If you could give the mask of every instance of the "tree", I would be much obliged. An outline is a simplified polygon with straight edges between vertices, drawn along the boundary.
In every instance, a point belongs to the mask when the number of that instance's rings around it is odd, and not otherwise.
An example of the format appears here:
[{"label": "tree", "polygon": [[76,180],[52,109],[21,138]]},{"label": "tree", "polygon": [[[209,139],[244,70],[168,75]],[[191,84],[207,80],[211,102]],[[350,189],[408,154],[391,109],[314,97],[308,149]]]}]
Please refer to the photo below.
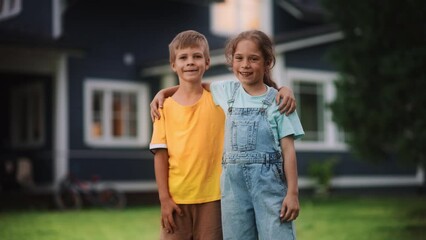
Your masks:
[{"label": "tree", "polygon": [[333,119],[348,135],[348,142],[352,149],[366,159],[372,161],[385,161],[393,157],[408,164],[422,164],[426,167],[426,93],[426,33],[426,0],[407,0],[403,1],[395,0],[358,0],[354,1],[322,0],[323,5],[330,20],[339,26],[344,35],[344,39],[331,52],[330,57],[341,76],[335,83],[337,93],[335,101],[330,106],[333,113]]}]

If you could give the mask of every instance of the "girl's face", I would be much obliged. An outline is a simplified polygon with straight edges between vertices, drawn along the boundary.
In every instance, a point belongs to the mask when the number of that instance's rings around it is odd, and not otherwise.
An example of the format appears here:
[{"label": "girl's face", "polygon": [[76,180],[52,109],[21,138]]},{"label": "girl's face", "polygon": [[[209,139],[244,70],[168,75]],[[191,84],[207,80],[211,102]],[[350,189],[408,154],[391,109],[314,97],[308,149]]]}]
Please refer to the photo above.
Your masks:
[{"label": "girl's face", "polygon": [[204,73],[209,67],[209,59],[206,59],[204,53],[203,48],[199,47],[187,47],[189,48],[177,49],[175,50],[176,58],[171,64],[173,71],[176,72],[180,80],[190,82],[196,82],[200,81]]},{"label": "girl's face", "polygon": [[252,86],[260,85],[263,86],[263,78],[265,71],[265,61],[260,50],[254,42],[250,40],[241,40],[237,45],[233,56],[232,65],[232,70],[239,80],[243,85]]}]

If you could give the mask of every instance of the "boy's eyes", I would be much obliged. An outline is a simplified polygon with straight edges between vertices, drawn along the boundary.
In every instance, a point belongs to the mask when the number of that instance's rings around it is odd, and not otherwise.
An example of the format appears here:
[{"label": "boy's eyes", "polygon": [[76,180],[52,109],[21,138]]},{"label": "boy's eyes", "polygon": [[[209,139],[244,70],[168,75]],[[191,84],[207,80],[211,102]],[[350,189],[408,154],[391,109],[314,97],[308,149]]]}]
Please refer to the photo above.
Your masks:
[{"label": "boy's eyes", "polygon": [[[188,58],[188,56],[186,55],[181,55],[183,56],[179,56],[178,59],[184,60]],[[204,57],[201,55],[194,55],[193,58],[196,59],[201,59]]]}]

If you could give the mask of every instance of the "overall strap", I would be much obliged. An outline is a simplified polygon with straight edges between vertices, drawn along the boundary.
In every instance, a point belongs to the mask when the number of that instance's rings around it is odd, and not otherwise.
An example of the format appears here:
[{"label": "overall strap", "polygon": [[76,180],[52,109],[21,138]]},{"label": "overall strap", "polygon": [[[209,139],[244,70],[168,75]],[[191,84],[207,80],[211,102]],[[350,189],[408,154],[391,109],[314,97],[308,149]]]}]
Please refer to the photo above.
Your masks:
[{"label": "overall strap", "polygon": [[268,92],[266,97],[262,100],[262,104],[263,103],[261,111],[265,111],[266,109],[267,108],[272,104],[275,99],[275,97],[277,93],[277,92],[274,88],[270,88]]},{"label": "overall strap", "polygon": [[232,110],[232,106],[235,100],[237,90],[240,85],[240,83],[239,82],[235,82],[232,87],[232,94],[231,99],[228,100],[228,112],[231,112]]}]

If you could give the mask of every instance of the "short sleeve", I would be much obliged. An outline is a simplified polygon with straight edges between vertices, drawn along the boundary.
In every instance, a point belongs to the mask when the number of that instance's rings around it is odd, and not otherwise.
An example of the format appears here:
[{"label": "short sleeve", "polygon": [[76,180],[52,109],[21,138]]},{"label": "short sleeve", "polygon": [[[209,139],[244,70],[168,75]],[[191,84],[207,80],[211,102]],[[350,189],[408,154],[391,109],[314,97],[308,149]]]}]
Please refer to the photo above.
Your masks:
[{"label": "short sleeve", "polygon": [[157,149],[163,148],[167,148],[167,141],[165,129],[165,118],[163,109],[158,109],[160,110],[161,118],[154,121],[153,128],[153,132],[151,141],[150,146],[150,150],[154,152],[156,148]]},{"label": "short sleeve", "polygon": [[297,113],[296,111],[291,114],[287,116],[284,114],[280,114],[277,121],[279,132],[279,137],[280,139],[287,136],[292,135],[293,135],[294,139],[299,139],[304,136],[304,131]]}]

